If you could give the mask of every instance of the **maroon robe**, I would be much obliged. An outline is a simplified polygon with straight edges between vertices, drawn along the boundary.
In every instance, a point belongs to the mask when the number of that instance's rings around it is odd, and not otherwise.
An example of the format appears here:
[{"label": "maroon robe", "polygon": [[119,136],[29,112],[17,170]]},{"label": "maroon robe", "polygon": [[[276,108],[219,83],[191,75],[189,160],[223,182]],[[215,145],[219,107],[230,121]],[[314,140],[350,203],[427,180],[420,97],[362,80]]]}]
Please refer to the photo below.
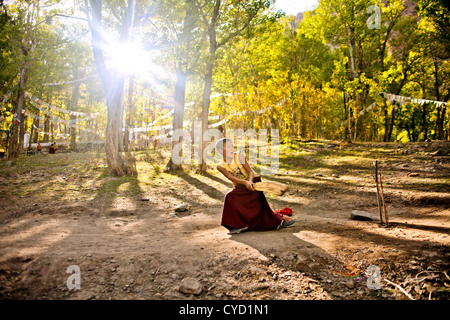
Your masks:
[{"label": "maroon robe", "polygon": [[[282,221],[282,214],[274,212],[271,208],[263,192],[261,191],[253,191],[249,190],[243,185],[237,184],[234,189],[228,192],[225,197],[221,225],[230,230],[236,228],[241,228],[248,227],[248,230],[259,231],[276,230]],[[260,177],[255,177],[252,182],[257,182],[261,181]]]}]

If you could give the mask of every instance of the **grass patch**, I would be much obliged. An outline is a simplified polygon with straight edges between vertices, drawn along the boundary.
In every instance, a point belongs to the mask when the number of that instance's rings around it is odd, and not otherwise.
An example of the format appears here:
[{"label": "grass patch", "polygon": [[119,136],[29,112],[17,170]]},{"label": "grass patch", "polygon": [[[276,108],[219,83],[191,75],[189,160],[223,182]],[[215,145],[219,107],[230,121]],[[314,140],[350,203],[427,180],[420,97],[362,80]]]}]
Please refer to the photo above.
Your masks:
[{"label": "grass patch", "polygon": [[[196,174],[196,165],[184,166],[184,172],[167,173],[163,170],[170,156],[170,149],[165,147],[158,150],[148,150],[133,152],[122,156],[136,168],[136,173],[128,176],[118,177],[111,176],[106,164],[104,152],[61,153],[53,155],[20,156],[10,167],[5,159],[0,160],[0,193],[3,198],[14,197],[31,197],[38,196],[43,200],[51,201],[55,199],[67,200],[124,197],[139,197],[143,194],[151,192],[159,192],[163,194],[168,190],[179,197],[189,189],[200,190],[210,198],[217,199],[216,188],[227,188],[232,185],[214,167],[210,167],[206,174]],[[427,153],[403,155],[397,153],[397,146],[389,144],[382,145],[356,144],[344,147],[326,141],[320,142],[293,141],[293,143],[281,144],[279,151],[279,173],[265,178],[288,183],[294,188],[313,189],[325,189],[331,187],[343,187],[347,185],[360,184],[366,179],[371,180],[374,159],[380,159],[380,167],[383,173],[388,173],[388,167],[383,167],[384,162],[392,164],[402,162],[412,166],[419,163],[424,166],[434,166],[429,155],[425,162],[422,158],[427,157]],[[412,191],[449,192],[449,180],[438,171],[434,177],[431,173],[406,181],[405,172],[396,170],[385,177],[386,185],[393,189],[401,189]],[[262,164],[251,164],[256,173],[260,173]],[[397,174],[391,181],[392,174]],[[332,181],[337,176],[339,180]]]}]

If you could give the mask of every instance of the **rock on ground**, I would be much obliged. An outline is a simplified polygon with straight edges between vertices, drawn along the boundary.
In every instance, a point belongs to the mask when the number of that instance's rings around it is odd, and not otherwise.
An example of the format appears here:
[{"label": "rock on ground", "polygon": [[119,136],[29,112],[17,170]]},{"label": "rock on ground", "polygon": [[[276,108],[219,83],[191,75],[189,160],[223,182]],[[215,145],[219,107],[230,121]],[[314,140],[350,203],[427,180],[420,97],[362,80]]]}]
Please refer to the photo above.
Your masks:
[{"label": "rock on ground", "polygon": [[352,210],[350,214],[350,219],[355,220],[369,221],[373,221],[373,219],[370,213],[365,211],[356,210]]},{"label": "rock on ground", "polygon": [[199,281],[193,278],[187,277],[182,280],[179,287],[179,291],[183,293],[190,294],[199,295],[203,292],[202,286]]},{"label": "rock on ground", "polygon": [[184,204],[181,204],[177,206],[174,208],[175,212],[182,212],[188,210],[188,205],[186,203],[182,203]]}]

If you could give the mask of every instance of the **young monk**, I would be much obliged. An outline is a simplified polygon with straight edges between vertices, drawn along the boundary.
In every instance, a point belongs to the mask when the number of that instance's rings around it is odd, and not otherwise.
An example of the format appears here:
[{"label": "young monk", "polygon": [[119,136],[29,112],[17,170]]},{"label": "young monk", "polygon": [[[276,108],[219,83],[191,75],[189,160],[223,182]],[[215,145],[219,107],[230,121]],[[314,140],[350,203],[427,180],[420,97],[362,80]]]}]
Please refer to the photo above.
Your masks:
[{"label": "young monk", "polygon": [[235,188],[228,192],[225,197],[221,225],[229,230],[228,234],[237,234],[245,230],[262,231],[280,229],[292,224],[296,221],[291,217],[273,211],[267,201],[263,192],[254,190],[253,183],[261,181],[260,177],[256,176],[243,155],[234,151],[234,146],[230,139],[225,138],[217,141],[216,148],[222,156],[222,163],[216,168],[234,184]]},{"label": "young monk", "polygon": [[51,154],[55,154],[55,151],[54,144],[52,143],[49,148],[49,149],[48,153]]}]

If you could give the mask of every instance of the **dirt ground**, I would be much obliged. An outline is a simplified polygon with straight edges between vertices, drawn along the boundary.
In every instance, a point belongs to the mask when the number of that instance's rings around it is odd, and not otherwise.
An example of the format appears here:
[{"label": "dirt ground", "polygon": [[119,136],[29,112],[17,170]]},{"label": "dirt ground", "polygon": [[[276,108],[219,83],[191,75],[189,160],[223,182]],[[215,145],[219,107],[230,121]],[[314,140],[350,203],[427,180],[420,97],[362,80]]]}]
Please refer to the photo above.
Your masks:
[{"label": "dirt ground", "polygon": [[[141,151],[134,154],[135,175],[127,177],[110,177],[100,152],[24,156],[11,163],[0,159],[0,299],[7,299],[269,299],[448,299],[450,287],[450,144],[442,142],[411,144],[342,144],[331,141],[303,141],[281,147],[280,174],[262,179],[289,183],[290,191],[282,197],[266,195],[273,209],[292,208],[296,221],[294,225],[279,231],[251,232],[230,236],[220,224],[224,195],[233,185],[212,168],[204,176],[191,171],[175,174],[163,173],[165,151]],[[380,227],[375,185],[372,176],[374,159],[379,160],[390,227]],[[67,289],[67,279],[71,275],[65,271],[72,265],[80,266],[81,289]],[[201,294],[187,294],[180,291],[181,280],[187,277],[193,278],[201,284]],[[370,289],[367,284],[369,266],[378,266],[381,275],[380,289]],[[374,221],[358,221],[349,219],[351,210],[363,210],[372,214]],[[175,212],[174,207],[182,203],[188,204],[188,211]]]}]

